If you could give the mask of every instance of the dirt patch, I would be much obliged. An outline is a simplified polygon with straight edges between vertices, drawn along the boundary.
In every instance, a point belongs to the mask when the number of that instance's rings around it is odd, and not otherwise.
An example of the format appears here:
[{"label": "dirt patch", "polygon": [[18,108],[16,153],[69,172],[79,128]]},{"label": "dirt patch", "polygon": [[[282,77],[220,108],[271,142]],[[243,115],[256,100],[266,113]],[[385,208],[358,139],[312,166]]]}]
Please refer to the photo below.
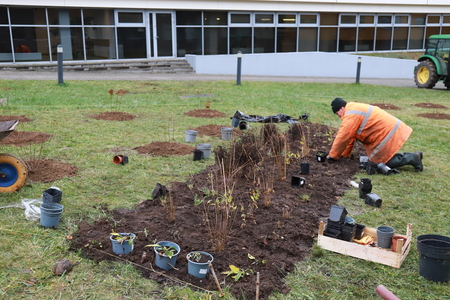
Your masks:
[{"label": "dirt patch", "polygon": [[[359,169],[359,156],[332,162],[316,162],[315,151],[326,150],[330,147],[330,127],[306,122],[303,129],[294,124],[286,135],[278,133],[276,125],[270,124],[263,126],[260,137],[256,139],[256,132],[247,132],[231,142],[230,148],[216,147],[214,151],[216,163],[199,173],[191,176],[188,182],[174,182],[166,187],[171,192],[164,198],[158,197],[144,201],[131,210],[121,209],[110,211],[110,217],[100,219],[91,224],[80,222],[78,232],[74,233],[71,247],[73,251],[82,251],[84,255],[96,261],[109,260],[131,261],[143,276],[170,285],[179,284],[170,278],[181,280],[192,286],[210,290],[218,290],[210,273],[206,279],[199,279],[187,274],[186,254],[192,251],[205,251],[214,255],[214,268],[220,282],[230,287],[230,291],[238,298],[254,299],[256,274],[260,272],[261,280],[260,299],[266,299],[275,290],[285,293],[289,291],[283,280],[286,274],[294,270],[296,264],[308,255],[316,236],[320,220],[324,220],[329,216],[330,207],[349,188],[348,181]],[[174,270],[168,271],[163,275],[158,267],[154,266],[154,251],[143,246],[166,240],[173,241],[182,247]],[[138,236],[132,253],[118,257],[113,254],[109,235],[112,228],[117,232],[133,232]],[[307,158],[300,159],[299,139],[305,131],[309,135],[310,140]],[[245,271],[246,275],[236,281],[222,274],[230,269],[231,264]],[[310,174],[300,175],[299,162],[307,160],[310,164]],[[303,176],[307,182],[302,188],[290,183],[295,176]],[[277,155],[283,147],[283,141],[287,141],[289,158]],[[220,237],[226,237],[223,251],[220,247]],[[224,233],[215,224],[227,225]],[[363,154],[362,148],[358,145],[354,153]],[[287,158],[288,163],[284,172],[284,162]],[[108,209],[102,206],[93,209]]]},{"label": "dirt patch", "polygon": [[0,122],[15,120],[19,120],[19,123],[28,122],[34,121],[33,120],[23,115],[21,116],[14,116],[8,115],[10,116],[0,116]]},{"label": "dirt patch", "polygon": [[28,170],[28,174],[27,179],[33,182],[37,182],[48,183],[67,177],[72,177],[77,175],[78,169],[70,164],[65,163],[55,160],[37,159],[35,160],[25,160]]},{"label": "dirt patch", "polygon": [[127,121],[132,120],[136,118],[137,117],[133,115],[128,113],[120,112],[103,112],[103,113],[92,115],[88,117],[90,117],[99,120],[121,121]]},{"label": "dirt patch", "polygon": [[449,114],[439,113],[420,113],[422,114],[418,114],[417,116],[431,119],[446,120],[450,120],[450,116]]},{"label": "dirt patch", "polygon": [[413,105],[419,107],[424,108],[428,108],[443,109],[447,109],[447,107],[443,105],[430,103],[418,103]]},{"label": "dirt patch", "polygon": [[401,108],[396,106],[392,104],[386,103],[374,103],[376,104],[372,104],[370,105],[376,106],[382,109],[389,110],[400,110]]},{"label": "dirt patch", "polygon": [[[229,126],[223,126],[211,124],[207,125],[204,125],[191,129],[197,131],[199,136],[201,137],[205,135],[208,136],[216,137],[221,138],[222,136],[221,128],[226,127],[230,128]],[[242,131],[235,128],[233,128],[233,137],[242,133]]]},{"label": "dirt patch", "polygon": [[45,142],[53,136],[50,134],[39,132],[16,131],[13,131],[7,136],[2,140],[0,141],[0,145],[12,145],[16,146],[21,147],[33,144],[37,144]]},{"label": "dirt patch", "polygon": [[226,117],[226,114],[212,109],[197,109],[199,110],[195,110],[184,113],[184,115],[193,117],[208,118],[215,118]]},{"label": "dirt patch", "polygon": [[192,154],[196,148],[192,146],[187,145],[178,143],[166,142],[152,142],[152,143],[134,148],[139,154],[168,157],[166,156],[178,156]]}]

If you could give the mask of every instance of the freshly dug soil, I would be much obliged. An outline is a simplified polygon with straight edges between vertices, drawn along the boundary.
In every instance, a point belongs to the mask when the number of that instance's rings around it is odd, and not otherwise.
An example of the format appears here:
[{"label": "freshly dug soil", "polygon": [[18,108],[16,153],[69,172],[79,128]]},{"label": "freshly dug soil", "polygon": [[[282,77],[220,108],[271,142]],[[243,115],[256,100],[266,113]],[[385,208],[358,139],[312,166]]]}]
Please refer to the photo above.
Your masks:
[{"label": "freshly dug soil", "polygon": [[428,108],[443,109],[447,109],[447,107],[443,105],[430,103],[419,103],[415,104],[415,106],[423,108]]},{"label": "freshly dug soil", "polygon": [[0,141],[0,145],[12,145],[16,146],[21,147],[33,144],[38,144],[43,143],[51,138],[53,136],[50,134],[38,132],[17,131],[13,131],[7,136],[2,140]]},{"label": "freshly dug soil", "polygon": [[450,114],[440,113],[421,113],[416,116],[432,119],[445,120],[450,120]]},{"label": "freshly dug soil", "polygon": [[[330,147],[329,128],[324,125],[305,123],[303,132],[309,132],[310,144],[307,158],[299,159],[299,129],[294,125],[286,135],[278,133],[276,125],[270,124],[265,125],[259,141],[253,132],[246,133],[231,142],[229,150],[218,146],[215,150],[216,164],[197,174],[191,176],[188,182],[174,182],[163,189],[155,189],[155,198],[144,201],[131,210],[121,209],[109,211],[111,217],[103,218],[91,224],[80,222],[78,232],[74,233],[71,246],[72,251],[82,251],[84,255],[96,261],[109,260],[130,261],[141,272],[142,276],[170,285],[186,284],[194,288],[218,290],[210,273],[205,280],[188,275],[186,255],[192,251],[206,251],[214,256],[213,266],[219,281],[224,283],[237,298],[255,299],[256,272],[260,272],[261,282],[260,299],[266,299],[275,290],[285,293],[289,291],[283,280],[284,276],[295,269],[295,264],[308,255],[316,236],[320,220],[327,220],[331,206],[349,187],[348,182],[359,168],[359,156],[332,162],[316,162],[315,153],[319,150],[327,151]],[[176,263],[176,269],[165,272],[154,265],[154,250],[145,245],[168,240],[176,243],[182,248]],[[137,235],[133,252],[127,255],[117,256],[113,254],[109,235],[112,229],[118,232],[131,232]],[[280,142],[286,139],[290,155],[284,173],[283,168],[284,158],[278,161],[273,154],[282,148]],[[237,281],[221,273],[230,270],[230,265],[234,265],[246,274]],[[310,163],[310,174],[300,175],[299,163],[306,160]],[[306,183],[303,187],[290,185],[295,176],[305,177]],[[226,237],[223,251],[219,246],[224,244],[218,237]],[[270,202],[264,200],[265,195],[273,196]],[[222,231],[214,225],[223,225],[227,229]],[[363,154],[362,148],[358,146],[355,153]],[[157,191],[165,191],[165,197],[160,197]],[[93,207],[97,209],[108,210],[104,207]],[[228,187],[225,193],[224,182]]]},{"label": "freshly dug soil", "polygon": [[376,103],[371,105],[376,106],[377,106],[382,109],[387,110],[398,110],[402,109],[392,104],[386,103]]},{"label": "freshly dug soil", "polygon": [[195,110],[184,113],[184,115],[193,117],[206,118],[211,118],[226,117],[226,114],[212,109],[197,109],[199,110]]},{"label": "freshly dug soil", "polygon": [[88,117],[90,117],[99,120],[122,121],[127,121],[132,120],[137,117],[133,115],[128,113],[120,112],[103,112],[103,113],[92,115]]}]

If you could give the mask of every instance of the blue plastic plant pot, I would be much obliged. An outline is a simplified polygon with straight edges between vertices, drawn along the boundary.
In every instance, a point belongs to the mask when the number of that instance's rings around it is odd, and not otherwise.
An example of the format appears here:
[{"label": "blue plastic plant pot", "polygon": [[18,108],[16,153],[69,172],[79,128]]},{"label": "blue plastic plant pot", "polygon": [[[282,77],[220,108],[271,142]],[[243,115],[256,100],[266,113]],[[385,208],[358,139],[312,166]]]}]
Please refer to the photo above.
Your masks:
[{"label": "blue plastic plant pot", "polygon": [[167,271],[173,269],[173,268],[176,264],[177,259],[178,255],[180,252],[180,246],[175,243],[168,241],[161,241],[156,244],[163,246],[171,246],[176,248],[177,252],[170,259],[167,255],[158,253],[157,248],[158,247],[153,247],[155,254],[155,265],[162,269]]},{"label": "blue plastic plant pot", "polygon": [[131,239],[129,239],[122,241],[122,242],[115,239],[113,235],[109,236],[112,243],[112,249],[114,253],[118,255],[131,253],[134,248],[134,240],[136,237],[136,235],[132,233],[119,233],[119,235],[124,236],[131,236]]},{"label": "blue plastic plant pot", "polygon": [[58,226],[60,219],[64,206],[58,203],[43,203],[40,207],[40,225],[47,228],[55,228]]},{"label": "blue plastic plant pot", "polygon": [[[209,264],[213,262],[213,256],[210,254],[206,252],[200,251],[193,251],[186,255],[186,258],[188,262],[188,274],[189,274],[198,278],[205,278],[209,272],[210,270]],[[205,262],[195,262],[191,256],[195,254],[195,253],[199,253],[202,257],[201,261],[208,260]]]}]

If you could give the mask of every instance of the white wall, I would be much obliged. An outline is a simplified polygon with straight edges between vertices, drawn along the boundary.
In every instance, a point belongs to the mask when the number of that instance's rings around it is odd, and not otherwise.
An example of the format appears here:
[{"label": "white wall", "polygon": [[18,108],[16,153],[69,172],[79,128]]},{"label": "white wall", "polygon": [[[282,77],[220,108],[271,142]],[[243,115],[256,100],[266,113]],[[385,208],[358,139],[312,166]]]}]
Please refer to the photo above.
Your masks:
[{"label": "white wall", "polygon": [[[357,58],[362,57],[361,61],[360,78],[413,78],[413,74],[414,68],[418,63],[414,60],[383,58],[345,54],[308,52],[300,53],[258,54],[243,54],[241,62],[241,75],[292,76],[331,77],[355,77],[357,69]],[[237,55],[214,55],[208,56],[190,55],[186,55],[186,59],[198,74],[225,74],[232,75],[237,73]]]}]

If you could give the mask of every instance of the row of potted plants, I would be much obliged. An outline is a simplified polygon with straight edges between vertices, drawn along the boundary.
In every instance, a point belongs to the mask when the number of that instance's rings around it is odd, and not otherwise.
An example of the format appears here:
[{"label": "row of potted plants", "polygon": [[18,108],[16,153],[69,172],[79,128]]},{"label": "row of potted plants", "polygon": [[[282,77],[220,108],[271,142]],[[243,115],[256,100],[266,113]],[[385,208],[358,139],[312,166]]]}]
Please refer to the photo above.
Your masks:
[{"label": "row of potted plants", "polygon": [[[173,242],[167,241],[161,241],[154,244],[147,245],[144,247],[153,247],[155,254],[155,265],[166,271],[173,269],[175,267],[178,256],[180,252],[180,246]],[[214,260],[212,255],[203,251],[192,251],[185,256],[188,262],[188,274],[189,274],[198,278],[205,278],[210,270],[209,264]],[[118,255],[131,253],[134,247],[134,242],[136,235],[132,233],[121,233],[111,232],[110,239],[112,243],[112,249],[114,253]]]}]

